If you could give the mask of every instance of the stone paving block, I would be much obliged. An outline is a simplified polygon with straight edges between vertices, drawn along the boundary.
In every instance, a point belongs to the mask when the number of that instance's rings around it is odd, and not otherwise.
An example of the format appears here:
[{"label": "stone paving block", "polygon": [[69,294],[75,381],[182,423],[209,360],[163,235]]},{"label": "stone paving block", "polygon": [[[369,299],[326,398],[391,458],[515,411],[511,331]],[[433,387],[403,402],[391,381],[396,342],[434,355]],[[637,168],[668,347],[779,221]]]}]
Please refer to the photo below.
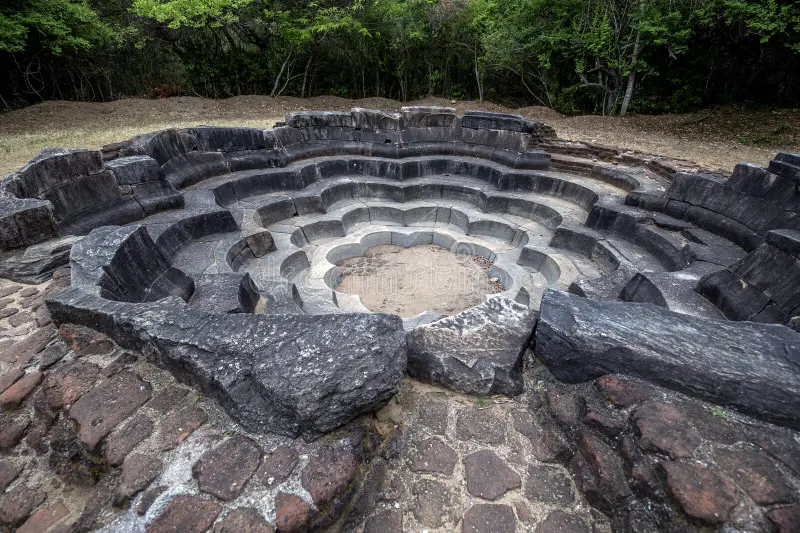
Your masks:
[{"label": "stone paving block", "polygon": [[505,422],[493,408],[482,409],[474,407],[468,407],[460,410],[457,416],[456,425],[456,434],[460,440],[472,440],[483,444],[492,445],[497,445],[502,444],[506,441],[505,432]]},{"label": "stone paving block", "polygon": [[409,467],[412,471],[426,473],[434,473],[446,476],[451,476],[457,462],[457,453],[450,447],[437,438],[431,438],[417,444],[415,452],[411,455],[410,459],[411,463]]},{"label": "stone paving block", "polygon": [[79,434],[82,442],[86,444],[88,448],[94,449],[104,437],[120,423],[126,419],[151,397],[151,388],[150,384],[142,380],[134,372],[124,371],[110,378],[82,396],[69,410],[69,417],[77,422],[80,427]]},{"label": "stone paving block", "polygon": [[143,413],[137,413],[113,432],[106,441],[105,448],[105,456],[109,463],[116,466],[122,464],[128,454],[141,442],[152,434],[154,426],[153,421]]},{"label": "stone paving block", "polygon": [[204,410],[199,407],[187,406],[184,408],[170,412],[162,422],[160,440],[160,450],[167,451],[174,449],[207,421],[208,417]]},{"label": "stone paving block", "polygon": [[483,533],[487,532],[498,533],[516,533],[516,519],[512,507],[505,505],[483,504],[478,504],[473,506],[464,514],[462,522],[462,533]]},{"label": "stone paving block", "polygon": [[496,500],[501,497],[507,492],[521,487],[521,480],[518,474],[509,467],[503,460],[490,450],[482,450],[466,456],[463,460],[465,468],[465,475],[467,490],[471,495],[489,500]]},{"label": "stone paving block", "polygon": [[297,495],[280,492],[275,499],[276,525],[278,533],[298,533],[306,530],[312,515],[312,509],[306,502]]},{"label": "stone paving block", "polygon": [[274,533],[275,529],[268,523],[256,509],[239,507],[235,509],[216,522],[211,530],[211,533]]},{"label": "stone paving block", "polygon": [[231,501],[239,495],[247,482],[259,466],[261,450],[252,440],[242,436],[234,436],[213,449],[203,454],[193,467],[193,475],[197,479],[200,490],[213,495],[225,501]]},{"label": "stone paving block", "polygon": [[675,497],[685,513],[691,517],[709,524],[719,524],[725,522],[733,509],[740,501],[735,485],[728,479],[708,468],[696,463],[673,462],[669,461],[662,464],[667,477],[667,485],[671,494]]},{"label": "stone paving block", "polygon": [[39,489],[26,486],[20,486],[5,493],[4,497],[0,503],[0,523],[5,523],[14,526],[21,525],[33,512],[37,507],[44,503],[47,498],[47,494],[43,491]]},{"label": "stone paving block", "polygon": [[183,533],[203,533],[209,529],[222,510],[222,506],[213,501],[190,495],[179,495],[172,499],[159,516],[154,519],[147,528],[147,533],[174,533],[179,531]]}]

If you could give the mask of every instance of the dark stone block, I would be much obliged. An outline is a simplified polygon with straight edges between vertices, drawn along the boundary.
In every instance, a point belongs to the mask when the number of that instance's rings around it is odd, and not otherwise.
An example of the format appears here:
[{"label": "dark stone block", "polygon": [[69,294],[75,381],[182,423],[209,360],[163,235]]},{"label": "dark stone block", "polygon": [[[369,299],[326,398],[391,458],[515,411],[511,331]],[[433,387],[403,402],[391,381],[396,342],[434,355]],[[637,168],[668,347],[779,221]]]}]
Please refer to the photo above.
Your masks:
[{"label": "dark stone block", "polygon": [[416,378],[440,384],[470,394],[490,395],[495,394],[518,395],[523,390],[522,369],[522,356],[527,348],[536,318],[535,313],[526,307],[504,298],[493,298],[478,306],[454,317],[442,319],[429,325],[421,326],[409,333],[408,341],[409,353],[409,373]]},{"label": "dark stone block", "polygon": [[63,235],[84,235],[99,227],[111,225],[121,225],[140,220],[145,216],[141,205],[132,196],[127,196],[105,203],[96,205],[62,221],[61,226]]},{"label": "dark stone block", "polygon": [[357,108],[351,110],[353,128],[364,130],[398,131],[404,128],[406,124],[406,120],[404,116],[399,113],[393,113],[376,110]]},{"label": "dark stone block", "polygon": [[689,206],[686,210],[684,219],[702,228],[727,239],[738,245],[746,251],[752,250],[763,244],[764,238],[756,232],[737,221],[704,208],[695,206]]},{"label": "dark stone block", "polygon": [[162,166],[167,180],[177,189],[190,186],[210,178],[230,173],[230,168],[226,165],[224,156],[216,152],[191,152],[177,156]]},{"label": "dark stone block", "polygon": [[198,150],[208,152],[229,152],[252,151],[267,148],[263,130],[252,128],[220,127],[211,127],[207,126],[189,129],[189,133],[195,137],[197,142]]},{"label": "dark stone block", "polygon": [[101,152],[81,149],[69,149],[45,148],[30,163],[2,182],[4,187],[18,197],[40,197],[42,193],[82,177],[101,171],[103,165]]},{"label": "dark stone block", "polygon": [[542,301],[540,318],[535,332],[535,352],[559,379],[569,382],[587,381],[605,374],[623,372],[712,402],[735,407],[749,414],[792,427],[800,427],[800,374],[797,370],[800,359],[800,335],[785,326],[725,322],[694,317],[667,311],[651,305],[593,301],[548,289]]},{"label": "dark stone block", "polygon": [[522,132],[526,131],[526,121],[522,116],[469,110],[464,112],[461,124],[463,128],[480,129],[510,130],[511,131]]},{"label": "dark stone block", "polygon": [[795,213],[800,212],[800,192],[797,187],[798,179],[792,179],[777,175],[760,166],[748,163],[740,163],[735,168],[727,183],[729,187],[760,198],[777,205],[784,209]]},{"label": "dark stone block", "polygon": [[656,285],[647,277],[647,274],[637,273],[623,288],[618,297],[619,301],[641,303],[649,303],[667,309],[668,305],[663,295]]},{"label": "dark stone block", "polygon": [[279,153],[272,150],[255,150],[251,151],[244,151],[230,152],[225,154],[225,160],[230,169],[234,172],[257,169],[280,167],[285,165]]},{"label": "dark stone block", "polygon": [[[405,117],[408,127],[412,128],[416,128],[420,127],[425,128],[435,127],[440,128],[452,128],[456,126],[458,122],[455,108],[428,106],[402,107],[401,112]],[[444,140],[452,140],[450,139],[441,139]]]},{"label": "dark stone block", "polygon": [[205,311],[212,314],[239,313],[252,313],[255,308],[259,295],[253,282],[248,274],[238,273],[234,274],[208,274],[195,277],[194,292],[188,305],[194,309]]},{"label": "dark stone block", "polygon": [[131,156],[113,160],[105,164],[105,168],[111,171],[114,175],[119,185],[132,185],[161,180],[164,176],[160,166],[156,160],[148,156]]},{"label": "dark stone block", "polygon": [[290,113],[286,117],[286,125],[292,128],[329,127],[353,127],[353,118],[351,112],[335,112],[313,111],[302,111]]},{"label": "dark stone block", "polygon": [[765,294],[729,270],[726,269],[703,276],[699,281],[695,290],[717,307],[729,320],[744,321],[751,320],[769,304],[770,300]]},{"label": "dark stone block", "polygon": [[33,245],[57,236],[59,232],[58,226],[54,218],[53,205],[49,202],[37,199],[0,198],[0,249],[8,250]]},{"label": "dark stone block", "polygon": [[[234,418],[251,431],[272,431],[311,440],[340,426],[355,417],[381,407],[397,392],[405,372],[406,360],[405,334],[401,318],[385,315],[218,315],[211,321],[208,314],[183,308],[176,313],[175,300],[152,305],[104,301],[80,291],[72,289],[47,302],[55,323],[88,324],[106,333],[122,346],[139,350],[146,341],[167,367],[216,397]],[[340,383],[349,383],[346,390],[341,390]]]},{"label": "dark stone block", "polygon": [[766,235],[766,242],[785,252],[790,254],[799,259],[800,259],[800,231],[789,229],[778,229],[770,231]]},{"label": "dark stone block", "polygon": [[174,130],[169,130],[136,136],[119,152],[121,157],[136,155],[146,155],[153,158],[162,166],[172,159],[197,149],[197,142],[194,136]]},{"label": "dark stone block", "polygon": [[800,259],[772,245],[764,244],[730,267],[732,272],[762,292],[783,311],[790,314],[800,305],[800,293],[796,289],[800,281]]},{"label": "dark stone block", "polygon": [[132,194],[135,200],[141,205],[146,217],[165,210],[183,208],[185,204],[184,196],[175,189],[168,181],[155,181],[132,186]]},{"label": "dark stone block", "polygon": [[107,171],[80,178],[51,189],[42,194],[42,199],[50,201],[53,205],[56,221],[62,221],[92,207],[108,203],[121,198],[121,191],[112,172]]}]

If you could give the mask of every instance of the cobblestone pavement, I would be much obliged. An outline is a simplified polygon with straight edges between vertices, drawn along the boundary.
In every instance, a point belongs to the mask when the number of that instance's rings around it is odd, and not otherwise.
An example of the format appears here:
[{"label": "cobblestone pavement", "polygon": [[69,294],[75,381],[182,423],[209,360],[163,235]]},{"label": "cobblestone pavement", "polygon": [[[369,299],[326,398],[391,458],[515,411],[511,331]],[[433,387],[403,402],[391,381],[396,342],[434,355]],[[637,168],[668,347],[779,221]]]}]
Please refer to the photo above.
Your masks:
[{"label": "cobblestone pavement", "polygon": [[69,269],[61,269],[45,284],[29,286],[0,281],[0,531],[61,533],[96,530],[108,532],[246,532],[342,531],[364,533],[423,532],[505,532],[710,531],[799,532],[800,528],[800,444],[797,434],[643,383],[611,375],[583,385],[559,384],[529,355],[525,375],[527,393],[517,398],[476,398],[456,394],[407,378],[400,393],[383,409],[315,442],[248,434],[199,391],[178,383],[171,373],[148,362],[146,355],[126,352],[92,331],[62,327],[59,332],[51,323],[43,299],[69,284]]}]

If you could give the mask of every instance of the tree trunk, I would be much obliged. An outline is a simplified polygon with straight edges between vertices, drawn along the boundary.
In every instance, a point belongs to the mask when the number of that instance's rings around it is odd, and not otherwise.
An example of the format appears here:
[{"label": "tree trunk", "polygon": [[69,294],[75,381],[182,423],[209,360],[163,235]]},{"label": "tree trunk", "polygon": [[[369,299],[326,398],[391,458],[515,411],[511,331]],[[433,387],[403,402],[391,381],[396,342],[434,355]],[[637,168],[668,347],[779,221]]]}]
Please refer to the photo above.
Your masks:
[{"label": "tree trunk", "polygon": [[301,98],[305,98],[306,92],[307,83],[308,75],[316,53],[316,45],[312,46],[312,51],[310,55],[304,72],[303,81],[301,92]]},{"label": "tree trunk", "polygon": [[474,55],[474,65],[478,87],[479,95],[479,100],[482,104],[483,100],[483,90],[482,81],[480,75],[477,47],[476,47]]},{"label": "tree trunk", "polygon": [[641,32],[637,32],[637,36],[635,42],[633,52],[631,58],[631,71],[628,77],[627,85],[620,112],[620,116],[624,116],[626,115],[633,95],[636,77],[636,73],[634,67],[641,49]]},{"label": "tree trunk", "polygon": [[289,52],[275,80],[272,91],[270,94],[270,97],[275,97],[279,87],[281,78],[287,66],[293,52]]}]

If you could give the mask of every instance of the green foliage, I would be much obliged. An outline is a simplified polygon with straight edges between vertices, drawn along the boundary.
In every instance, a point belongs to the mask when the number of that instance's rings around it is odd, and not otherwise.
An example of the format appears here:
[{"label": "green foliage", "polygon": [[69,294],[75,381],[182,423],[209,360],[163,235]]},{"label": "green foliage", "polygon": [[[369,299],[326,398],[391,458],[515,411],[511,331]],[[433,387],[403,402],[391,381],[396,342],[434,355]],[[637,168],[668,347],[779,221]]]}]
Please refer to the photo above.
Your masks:
[{"label": "green foliage", "polygon": [[238,21],[237,10],[251,4],[254,0],[133,0],[133,11],[140,16],[152,19],[160,23],[166,23],[169,28],[178,29],[183,27],[198,28],[210,27],[215,28]]},{"label": "green foliage", "polygon": [[566,113],[676,112],[711,104],[747,101],[785,105],[800,105],[800,1],[794,0],[514,0],[254,0],[7,0],[0,8],[0,67],[10,82],[0,88],[0,105],[20,105],[43,98],[103,99],[164,92],[156,88],[214,97],[256,93],[279,95],[337,94],[346,97],[380,96],[407,100],[431,95],[462,99],[487,97],[506,103],[547,105]]},{"label": "green foliage", "polygon": [[5,7],[0,7],[0,51],[19,53],[37,45],[42,51],[56,55],[88,52],[99,46],[113,46],[115,39],[114,33],[109,25],[100,20],[97,14],[85,0],[35,0],[22,2],[13,2]]}]

